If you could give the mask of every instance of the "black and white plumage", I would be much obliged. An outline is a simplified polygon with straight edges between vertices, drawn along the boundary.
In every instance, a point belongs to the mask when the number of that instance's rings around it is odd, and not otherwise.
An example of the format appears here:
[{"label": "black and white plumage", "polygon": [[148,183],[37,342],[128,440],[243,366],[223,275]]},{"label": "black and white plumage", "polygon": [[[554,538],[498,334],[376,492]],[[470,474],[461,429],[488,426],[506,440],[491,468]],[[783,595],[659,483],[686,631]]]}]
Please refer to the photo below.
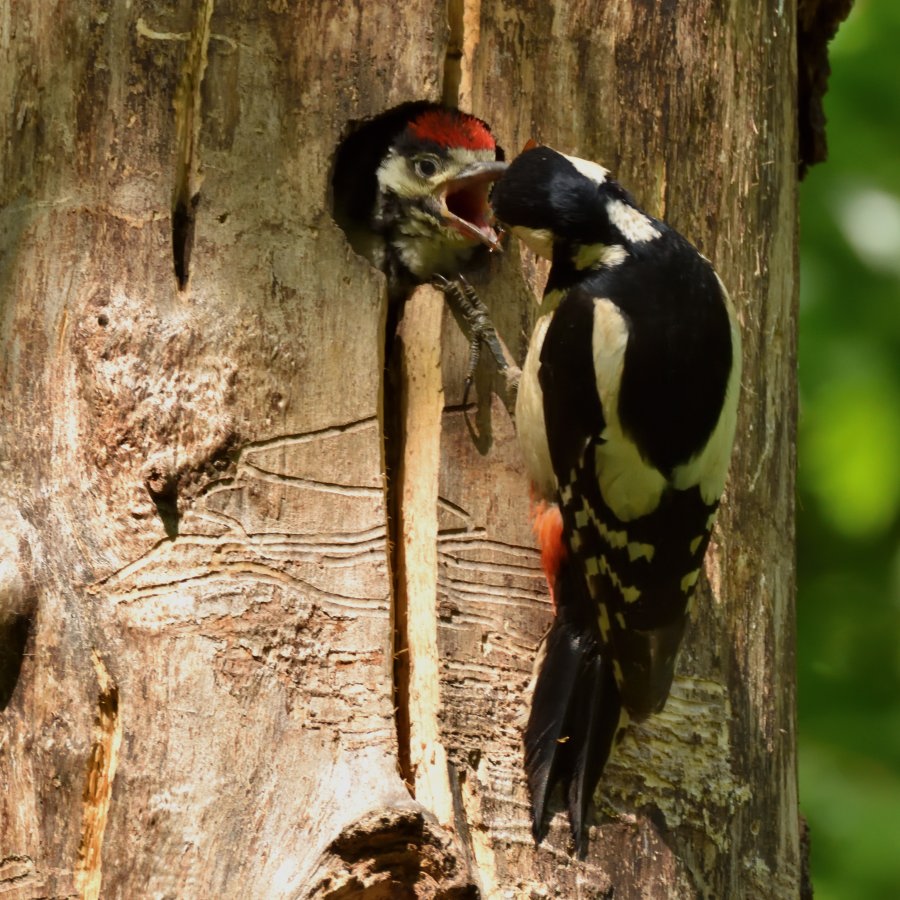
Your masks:
[{"label": "black and white plumage", "polygon": [[488,197],[492,183],[505,169],[502,152],[485,123],[474,116],[430,102],[418,101],[401,105],[364,124],[345,139],[339,147],[332,176],[334,218],[345,231],[354,249],[387,274],[391,297],[401,298],[413,287],[441,276],[453,280],[482,248],[499,249],[499,239],[492,226]]},{"label": "black and white plumage", "polygon": [[470,335],[470,360],[465,382],[464,403],[484,344],[501,372],[508,366],[487,310],[463,276],[491,250],[502,249],[488,200],[492,184],[506,170],[502,152],[485,121],[464,112],[426,101],[407,102],[365,123],[340,142],[331,179],[333,214],[354,250],[386,274],[389,301],[386,328],[388,356],[405,299],[415,286],[430,282],[440,289]]},{"label": "black and white plumage", "polygon": [[[524,366],[517,404],[517,430],[530,477],[551,512],[542,511],[542,552],[557,613],[546,641],[525,736],[525,758],[536,840],[544,837],[548,797],[556,784],[564,786],[575,848],[582,853],[587,810],[617,733],[628,719],[639,720],[663,708],[672,683],[676,659],[728,469],[735,428],[741,369],[739,329],[728,295],[710,263],[673,228],[639,210],[627,193],[598,165],[539,146],[517,157],[494,189],[492,203],[498,220],[533,250],[553,260],[541,310]],[[555,515],[558,527],[545,525]]]}]

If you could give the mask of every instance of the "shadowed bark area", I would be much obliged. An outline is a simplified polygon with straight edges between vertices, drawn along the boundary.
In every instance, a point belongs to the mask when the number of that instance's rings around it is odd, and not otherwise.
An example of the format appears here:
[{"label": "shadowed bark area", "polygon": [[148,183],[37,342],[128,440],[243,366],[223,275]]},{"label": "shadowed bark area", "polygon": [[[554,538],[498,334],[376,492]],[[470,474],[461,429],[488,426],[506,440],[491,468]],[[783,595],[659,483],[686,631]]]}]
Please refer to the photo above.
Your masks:
[{"label": "shadowed bark area", "polygon": [[[795,4],[478,2],[384,4],[134,0],[131,4],[22,0],[0,31],[0,283],[0,893],[14,897],[442,897],[796,897],[801,879],[796,793],[793,673],[793,523],[797,126]],[[743,401],[731,480],[671,698],[664,712],[628,733],[602,782],[586,860],[571,859],[562,815],[539,848],[532,843],[521,747],[533,662],[551,611],[529,524],[529,496],[499,376],[483,362],[470,408],[460,406],[468,344],[434,292],[417,290],[403,316],[401,379],[384,385],[385,280],[351,250],[328,208],[333,153],[347,126],[411,99],[442,99],[485,118],[511,156],[531,137],[609,166],[650,212],[668,219],[714,261],[742,314],[745,354]],[[543,270],[514,246],[472,278],[507,344],[521,363]],[[389,517],[384,490],[385,441],[399,441],[398,510]],[[385,405],[403,415],[385,424]]]}]

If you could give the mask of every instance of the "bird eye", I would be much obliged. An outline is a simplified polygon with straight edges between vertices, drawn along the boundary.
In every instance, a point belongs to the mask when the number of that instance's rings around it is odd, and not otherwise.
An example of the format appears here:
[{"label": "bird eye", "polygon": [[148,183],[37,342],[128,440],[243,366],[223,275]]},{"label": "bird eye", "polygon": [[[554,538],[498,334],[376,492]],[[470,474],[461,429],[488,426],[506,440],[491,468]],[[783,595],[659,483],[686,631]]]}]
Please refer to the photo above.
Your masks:
[{"label": "bird eye", "polygon": [[437,158],[432,156],[419,156],[414,161],[414,166],[417,175],[423,178],[431,178],[440,170],[440,164]]}]

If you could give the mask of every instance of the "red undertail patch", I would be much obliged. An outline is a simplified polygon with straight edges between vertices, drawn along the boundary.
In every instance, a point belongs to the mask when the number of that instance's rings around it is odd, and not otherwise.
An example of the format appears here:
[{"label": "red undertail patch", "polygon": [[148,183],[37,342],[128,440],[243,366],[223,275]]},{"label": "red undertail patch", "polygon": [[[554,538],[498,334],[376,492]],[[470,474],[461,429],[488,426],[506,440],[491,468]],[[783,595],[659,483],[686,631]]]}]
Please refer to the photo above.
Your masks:
[{"label": "red undertail patch", "polygon": [[558,506],[544,501],[536,501],[532,505],[533,530],[540,548],[542,565],[550,590],[554,615],[557,609],[554,588],[558,571],[567,554],[562,538],[563,528],[561,513]]}]

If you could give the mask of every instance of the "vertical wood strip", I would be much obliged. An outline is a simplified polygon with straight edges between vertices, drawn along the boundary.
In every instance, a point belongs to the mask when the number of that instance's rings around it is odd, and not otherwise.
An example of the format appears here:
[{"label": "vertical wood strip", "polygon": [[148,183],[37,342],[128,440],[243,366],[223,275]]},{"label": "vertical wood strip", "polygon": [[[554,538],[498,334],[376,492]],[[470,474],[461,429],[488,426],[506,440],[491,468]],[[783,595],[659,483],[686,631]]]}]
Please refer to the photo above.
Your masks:
[{"label": "vertical wood strip", "polygon": [[402,345],[402,387],[404,448],[399,476],[400,507],[398,537],[398,627],[402,630],[401,647],[407,654],[407,665],[399,670],[406,673],[407,684],[400,686],[400,699],[407,705],[409,757],[416,799],[432,811],[443,825],[452,821],[452,803],[445,750],[439,738],[438,713],[440,706],[436,604],[437,576],[437,505],[443,394],[441,372],[441,329],[444,297],[432,287],[422,286],[408,300],[399,332]]}]

